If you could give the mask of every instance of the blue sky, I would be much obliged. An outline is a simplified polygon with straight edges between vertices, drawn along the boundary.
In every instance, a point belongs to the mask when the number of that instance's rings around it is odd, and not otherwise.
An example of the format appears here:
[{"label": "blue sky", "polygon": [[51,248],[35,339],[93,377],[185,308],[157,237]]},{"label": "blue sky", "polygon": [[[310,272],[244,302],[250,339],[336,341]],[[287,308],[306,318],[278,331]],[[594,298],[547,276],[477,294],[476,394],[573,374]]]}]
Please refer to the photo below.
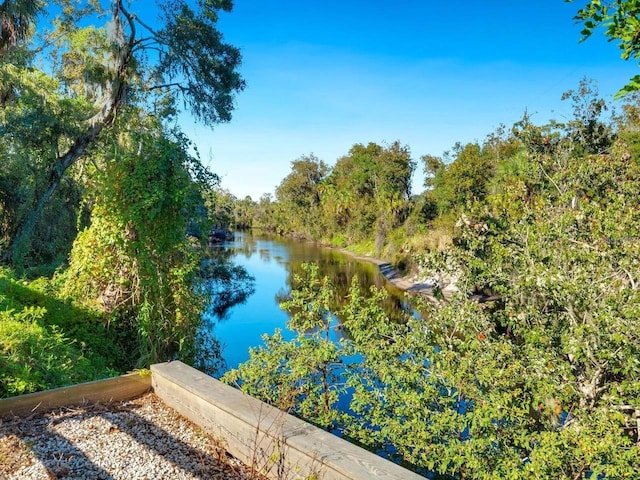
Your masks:
[{"label": "blue sky", "polygon": [[601,96],[608,100],[637,72],[637,64],[621,61],[618,48],[599,34],[580,44],[580,28],[572,18],[586,0],[566,4],[563,0],[371,1],[355,0],[293,1],[235,0],[233,12],[221,16],[219,27],[228,42],[240,48],[244,57],[241,70],[248,87],[238,97],[232,122],[211,128],[183,119],[183,130],[196,144],[205,163],[222,178],[222,186],[240,199],[249,194],[255,201],[264,193],[271,193],[290,170],[292,160],[311,153],[331,165],[357,143],[389,144],[397,140],[409,147],[418,165],[414,180],[414,194],[422,190],[423,173],[419,160],[423,154],[440,155],[458,142],[481,141],[501,124],[511,126],[526,110],[539,125],[553,118],[561,121],[570,117],[570,104],[559,100],[564,91],[577,87],[583,77],[597,81]]}]

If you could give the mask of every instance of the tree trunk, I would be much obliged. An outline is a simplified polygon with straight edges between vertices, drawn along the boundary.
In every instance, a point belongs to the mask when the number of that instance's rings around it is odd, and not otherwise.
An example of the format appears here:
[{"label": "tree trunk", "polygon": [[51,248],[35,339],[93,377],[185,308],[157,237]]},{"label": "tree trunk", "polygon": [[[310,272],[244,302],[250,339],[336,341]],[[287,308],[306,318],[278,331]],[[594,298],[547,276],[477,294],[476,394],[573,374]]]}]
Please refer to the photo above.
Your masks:
[{"label": "tree trunk", "polygon": [[68,150],[66,154],[58,159],[50,174],[46,189],[35,200],[31,208],[18,222],[13,236],[5,254],[5,260],[15,267],[19,269],[24,265],[25,258],[30,251],[36,224],[45,207],[59,187],[66,170],[80,158],[95,140],[107,121],[93,125],[86,134],[76,140],[73,146]]},{"label": "tree trunk", "polygon": [[[66,153],[58,158],[50,173],[46,188],[40,196],[36,198],[31,208],[23,218],[19,220],[12,238],[5,253],[5,260],[17,268],[22,268],[25,258],[31,250],[31,245],[36,224],[46,205],[57,190],[67,169],[79,159],[96,140],[105,126],[113,122],[119,108],[125,99],[127,70],[131,62],[135,36],[135,30],[131,16],[123,9],[121,0],[115,0],[113,8],[113,18],[114,24],[113,39],[118,48],[115,57],[115,76],[106,95],[107,99],[101,109],[88,121],[89,126],[85,133],[78,137]],[[120,15],[121,11],[125,15],[130,27],[129,37],[125,39]]]}]

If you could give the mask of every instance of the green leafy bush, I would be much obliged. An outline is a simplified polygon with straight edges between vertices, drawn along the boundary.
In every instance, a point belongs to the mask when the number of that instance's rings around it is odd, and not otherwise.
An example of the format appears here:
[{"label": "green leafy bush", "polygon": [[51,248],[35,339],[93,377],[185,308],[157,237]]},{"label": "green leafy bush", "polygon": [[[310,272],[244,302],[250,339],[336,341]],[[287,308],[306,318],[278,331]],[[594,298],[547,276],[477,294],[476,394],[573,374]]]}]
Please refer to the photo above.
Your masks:
[{"label": "green leafy bush", "polygon": [[113,376],[119,372],[107,366],[105,359],[93,354],[84,343],[70,340],[57,325],[44,326],[47,313],[45,307],[24,307],[21,311],[9,310],[0,312],[0,397],[12,396]]},{"label": "green leafy bush", "polygon": [[[640,160],[626,141],[615,140],[606,153],[584,155],[584,149],[573,149],[573,136],[565,135],[553,142],[529,145],[517,177],[486,193],[482,201],[471,203],[457,225],[453,246],[445,252],[417,257],[426,271],[455,272],[460,293],[446,303],[422,305],[420,320],[407,313],[403,322],[393,322],[381,307],[383,292],[366,299],[356,284],[351,288],[346,307],[334,308],[326,301],[333,296],[330,284],[309,274],[284,306],[293,314],[290,326],[299,334],[288,343],[280,336],[268,337],[267,348],[253,350],[250,360],[226,377],[267,400],[295,399],[289,407],[296,414],[328,427],[338,422],[344,435],[434,478],[486,479],[575,478],[636,478],[640,467],[640,361],[640,207],[637,194],[640,183]],[[345,334],[332,350],[319,345],[337,317]],[[348,409],[338,410],[337,399],[345,391],[352,392]],[[493,301],[481,304],[469,298],[479,292],[492,294]],[[540,132],[530,125],[526,134],[536,137]]]},{"label": "green leafy bush", "polygon": [[126,369],[125,347],[120,344],[124,333],[106,326],[103,318],[57,297],[55,283],[44,278],[29,282],[15,279],[9,269],[1,269],[0,277],[0,396],[10,396],[113,376]]},{"label": "green leafy bush", "polygon": [[[179,358],[189,363],[197,362],[198,352],[196,340],[206,300],[197,287],[202,251],[187,238],[186,230],[202,205],[201,188],[211,175],[189,154],[187,141],[163,131],[161,127],[150,122],[149,128],[154,132],[123,136],[122,145],[110,152],[103,169],[95,173],[97,185],[94,191],[90,226],[78,234],[71,253],[69,268],[62,274],[63,292],[86,307],[100,312],[117,328],[128,332],[131,340],[129,354],[131,365],[140,368],[158,362]],[[195,168],[203,170],[198,184],[192,177]]]}]

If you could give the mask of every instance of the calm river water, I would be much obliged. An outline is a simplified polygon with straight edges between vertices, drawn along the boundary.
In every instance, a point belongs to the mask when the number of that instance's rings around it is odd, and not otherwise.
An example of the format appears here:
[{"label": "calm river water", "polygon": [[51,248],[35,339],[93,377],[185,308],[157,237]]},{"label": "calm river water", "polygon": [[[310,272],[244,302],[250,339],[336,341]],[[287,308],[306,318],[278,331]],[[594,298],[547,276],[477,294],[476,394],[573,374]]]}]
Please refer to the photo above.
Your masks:
[{"label": "calm river water", "polygon": [[255,278],[254,291],[244,302],[233,306],[220,316],[210,319],[214,333],[223,346],[223,356],[227,369],[232,369],[248,359],[250,347],[263,345],[261,336],[266,333],[272,335],[277,328],[282,329],[283,335],[288,340],[295,335],[286,328],[289,315],[280,309],[279,302],[290,292],[294,274],[300,271],[301,263],[317,263],[322,277],[328,275],[344,299],[354,275],[358,277],[361,286],[373,285],[386,288],[390,293],[388,308],[400,310],[407,306],[402,292],[388,283],[373,264],[356,260],[349,256],[331,249],[320,247],[314,244],[256,232],[237,232],[234,239],[212,248],[222,249],[219,253],[227,255],[233,264],[242,266]]}]

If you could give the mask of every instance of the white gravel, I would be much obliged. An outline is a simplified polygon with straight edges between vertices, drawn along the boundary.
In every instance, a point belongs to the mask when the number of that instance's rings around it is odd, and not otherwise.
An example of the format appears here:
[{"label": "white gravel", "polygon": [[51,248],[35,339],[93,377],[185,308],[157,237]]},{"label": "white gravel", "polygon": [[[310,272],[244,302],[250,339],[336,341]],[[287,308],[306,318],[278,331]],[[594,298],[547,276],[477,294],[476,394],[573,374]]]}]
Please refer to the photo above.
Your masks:
[{"label": "white gravel", "polygon": [[101,479],[105,480],[162,479],[226,479],[235,480],[260,478],[251,473],[250,469],[228,455],[218,441],[204,433],[195,425],[179,415],[151,393],[137,399],[113,404],[61,409],[28,417],[7,417],[0,420],[0,479]]}]

